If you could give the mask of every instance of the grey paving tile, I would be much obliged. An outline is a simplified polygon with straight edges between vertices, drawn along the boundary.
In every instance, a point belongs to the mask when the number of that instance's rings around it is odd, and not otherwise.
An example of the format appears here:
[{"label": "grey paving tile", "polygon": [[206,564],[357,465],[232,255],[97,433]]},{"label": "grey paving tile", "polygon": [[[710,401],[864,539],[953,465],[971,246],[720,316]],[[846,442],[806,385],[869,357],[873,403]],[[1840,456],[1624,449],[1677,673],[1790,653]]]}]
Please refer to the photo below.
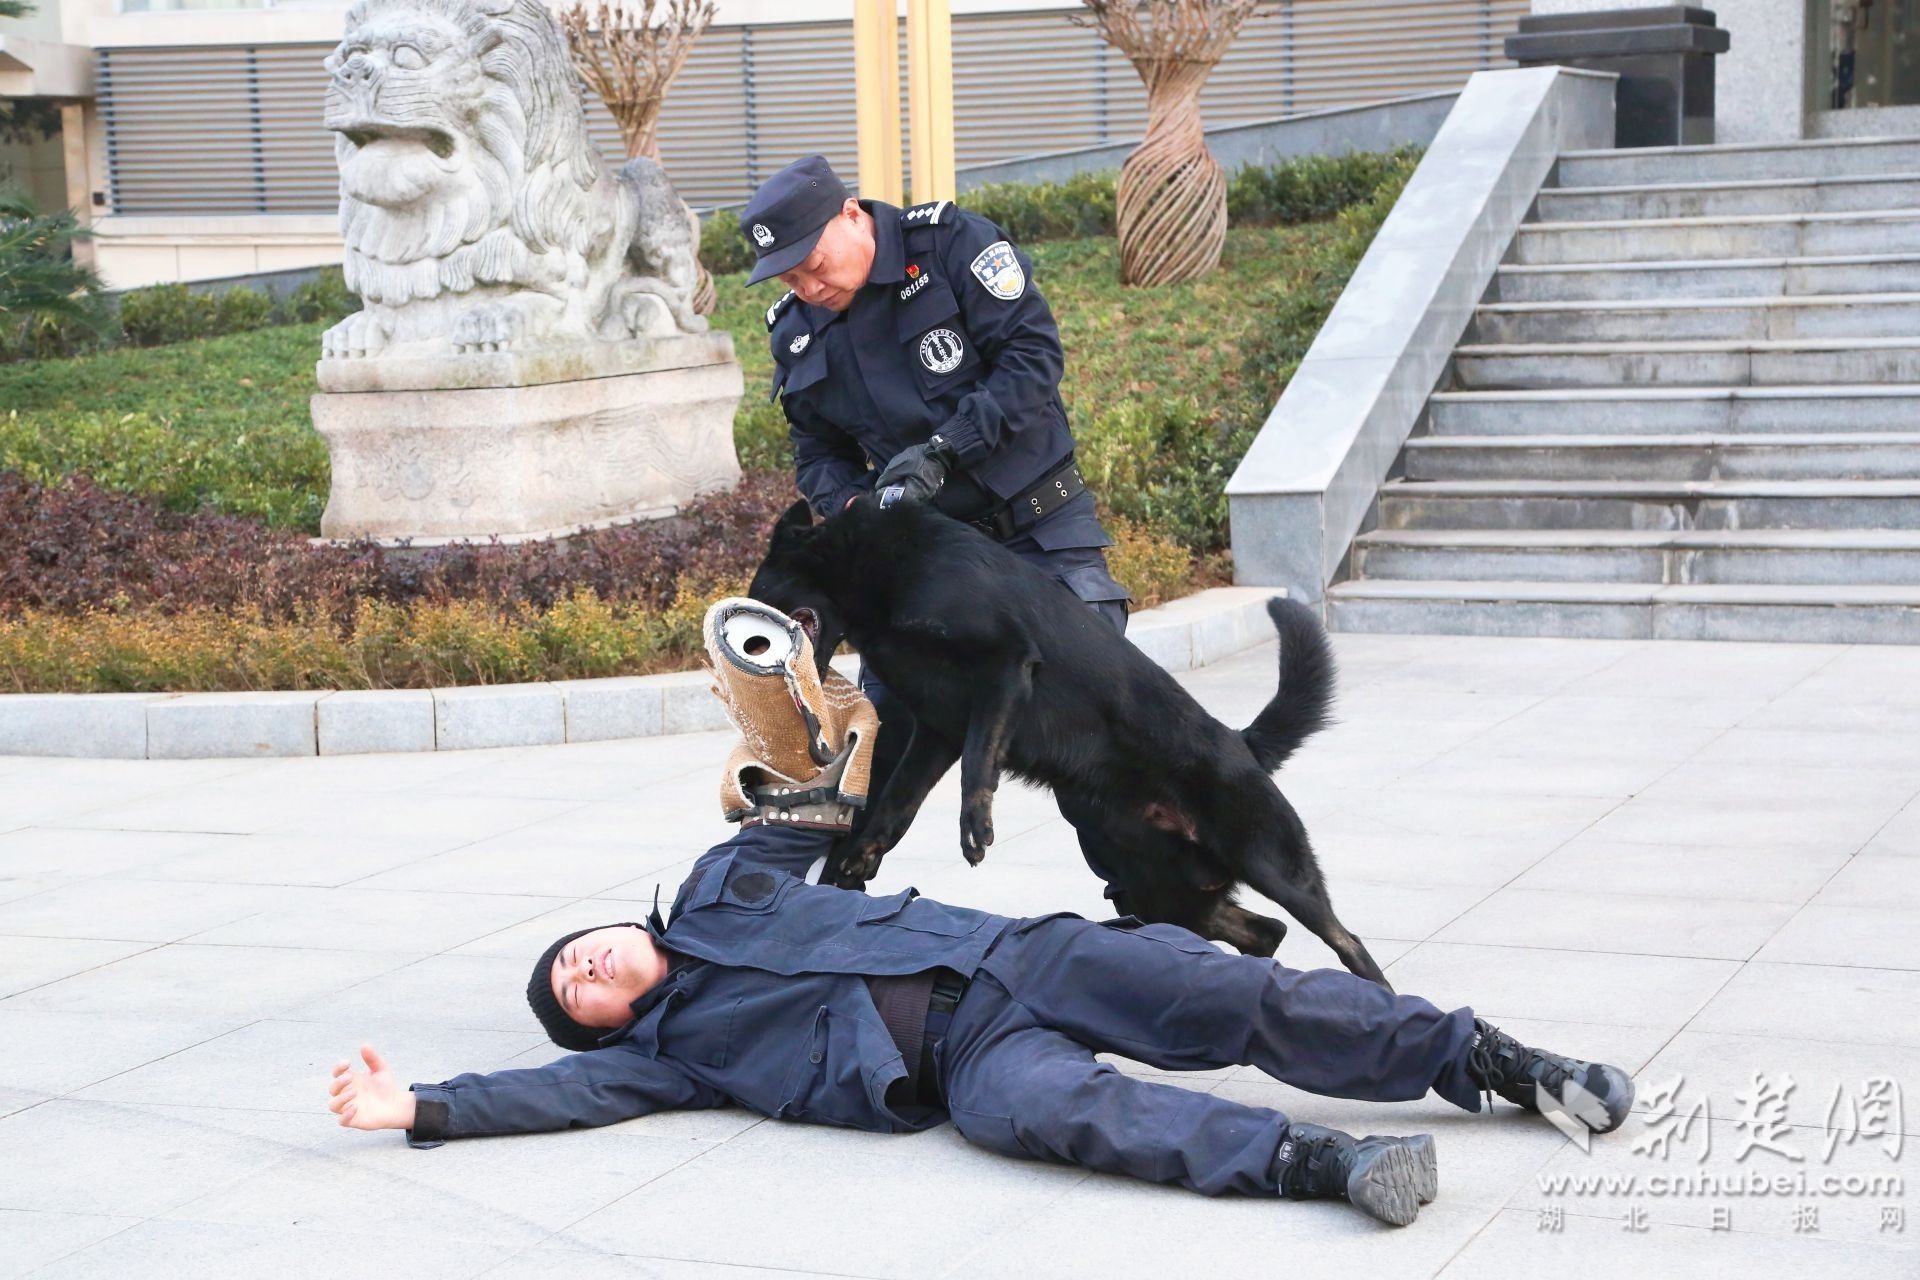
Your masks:
[{"label": "grey paving tile", "polygon": [[1884,825],[1862,850],[1863,854],[1880,854],[1912,857],[1920,854],[1920,799],[1910,803]]},{"label": "grey paving tile", "polygon": [[224,1018],[236,1024],[283,1013],[324,993],[338,991],[406,963],[409,957],[367,952],[174,944],[148,949],[11,997],[3,1007],[112,1017],[137,1009],[140,1017],[191,1020]]},{"label": "grey paving tile", "polygon": [[45,877],[12,877],[0,876],[0,903],[8,902],[40,893],[64,883],[65,880]]},{"label": "grey paving tile", "polygon": [[1816,853],[1857,852],[1880,827],[1899,802],[1890,800],[1883,811],[1867,812],[1853,803],[1823,803],[1798,794],[1778,793],[1717,798],[1669,794],[1656,800],[1643,794],[1627,801],[1592,827],[1594,838],[1665,845],[1686,844],[1805,849]]},{"label": "grey paving tile", "polygon": [[[867,1134],[796,1124],[764,1124],[748,1131],[568,1228],[555,1243],[655,1257],[825,1272],[844,1271],[847,1258],[859,1258],[859,1274],[880,1277],[918,1277],[939,1272],[973,1240],[1026,1216],[1086,1176],[1082,1171],[1018,1161],[968,1147],[949,1127],[913,1136]],[[834,1196],[853,1209],[825,1211],[811,1196],[795,1197],[791,1190],[831,1165]],[[928,1215],[926,1204],[965,1204],[965,1214]]]},{"label": "grey paving tile", "polygon": [[464,1072],[498,1069],[532,1046],[547,1043],[530,1016],[519,1032],[460,1030],[422,1026],[412,1019],[393,1017],[384,1020],[347,1023],[262,1020],[117,1073],[77,1092],[80,1098],[106,1102],[165,1105],[196,1097],[229,1098],[235,1107],[291,1112],[332,1122],[325,1110],[332,1065],[343,1058],[359,1065],[358,1046],[371,1043],[408,1082],[436,1082]]},{"label": "grey paving tile", "polygon": [[218,843],[141,869],[145,878],[201,882],[332,887],[346,884],[434,855],[438,842],[376,838],[344,838],[338,836],[282,833],[265,835],[201,837]]},{"label": "grey paving tile", "polygon": [[237,838],[193,833],[147,832],[51,827],[32,827],[0,835],[0,875],[40,876],[54,878],[82,879],[149,869],[178,858],[204,853],[235,842]]},{"label": "grey paving tile", "polygon": [[106,941],[0,936],[0,998],[8,997],[100,967],[148,949],[148,944],[123,941]]},{"label": "grey paving tile", "polygon": [[152,942],[169,942],[275,908],[300,891],[277,886],[204,884],[112,878],[69,882],[36,895],[0,905],[0,933],[23,936],[111,939]]},{"label": "grey paving tile", "polygon": [[1385,1226],[1340,1203],[1209,1199],[1173,1188],[1137,1185],[1097,1176],[1021,1221],[1000,1228],[935,1274],[958,1277],[1029,1277],[1042,1259],[1048,1277],[1079,1278],[1206,1276],[1229,1280],[1256,1280],[1299,1266],[1302,1259],[1339,1259],[1341,1268],[1361,1274],[1421,1276],[1431,1274],[1452,1257],[1497,1210],[1441,1201],[1422,1207],[1418,1222],[1405,1230]]},{"label": "grey paving tile", "polygon": [[358,889],[437,890],[487,894],[523,894],[578,897],[590,896],[685,859],[685,848],[666,848],[624,840],[589,840],[559,837],[536,825],[373,874],[354,883]]},{"label": "grey paving tile", "polygon": [[1920,769],[1920,733],[1889,731],[1887,726],[1845,731],[1793,728],[1751,728],[1744,725],[1727,730],[1698,752],[1698,762],[1749,766],[1759,768],[1790,768],[1883,771]]},{"label": "grey paving tile", "polygon": [[278,1223],[261,1227],[158,1221],[147,1221],[66,1257],[35,1275],[70,1280],[160,1275],[210,1280],[256,1280],[265,1275],[298,1280],[360,1274],[419,1277],[423,1280],[463,1280],[483,1273],[498,1261],[500,1248],[491,1242],[449,1240],[415,1233],[375,1234],[319,1231],[298,1223]]},{"label": "grey paving tile", "polygon": [[1640,792],[1675,766],[1668,758],[1625,755],[1592,756],[1557,752],[1518,757],[1485,755],[1470,744],[1444,754],[1397,777],[1392,784],[1396,790],[1506,793],[1623,798]]},{"label": "grey paving tile", "polygon": [[1752,961],[1743,966],[1688,1024],[1688,1030],[1767,1036],[1790,1030],[1795,1037],[1852,1043],[1920,1046],[1920,1018],[1893,1015],[1893,1010],[1908,1014],[1920,1006],[1920,974],[1913,971]]},{"label": "grey paving tile", "polygon": [[1734,961],[1434,942],[1424,942],[1386,968],[1397,991],[1420,995],[1443,1008],[1470,1005],[1478,1015],[1497,1021],[1512,1018],[1603,1021],[1624,1025],[1678,1029],[1719,991],[1740,966]]},{"label": "grey paving tile", "polygon": [[1667,896],[1724,902],[1770,902],[1796,904],[1809,900],[1850,858],[1843,850],[1645,843],[1614,840],[1584,832],[1524,871],[1513,883],[1516,888]]},{"label": "grey paving tile", "polygon": [[23,1009],[0,1003],[0,1040],[7,1048],[0,1060],[0,1085],[65,1094],[124,1071],[139,1067],[223,1033],[229,1025],[222,1021],[159,1020],[130,1014],[104,1019],[93,1015]]},{"label": "grey paving tile", "polygon": [[193,935],[191,941],[212,945],[303,947],[394,952],[414,955],[448,949],[546,912],[567,901],[560,897],[531,897],[481,893],[435,893],[349,888],[284,890],[301,896]]},{"label": "grey paving tile", "polygon": [[[1742,1114],[1745,1097],[1757,1097],[1756,1074],[1783,1095],[1785,1121],[1825,1134],[1859,1133],[1862,1100],[1870,1096],[1869,1080],[1890,1078],[1903,1093],[1909,1082],[1920,1080],[1920,1047],[1836,1042],[1794,1038],[1788,1025],[1777,1035],[1754,1036],[1685,1031],[1676,1034],[1642,1070],[1636,1110],[1686,1113],[1704,1102],[1710,1115],[1730,1119]],[[1910,1135],[1920,1134],[1920,1111],[1903,1105],[1887,1126]],[[1877,1129],[1870,1106],[1866,1126],[1869,1135]]]},{"label": "grey paving tile", "polygon": [[169,1219],[262,1227],[299,1223],[307,1228],[344,1234],[401,1235],[526,1247],[650,1182],[708,1149],[706,1143],[643,1138],[600,1130],[455,1143],[430,1151],[413,1151],[398,1132],[364,1133],[334,1128],[324,1141],[165,1211]]},{"label": "grey paving tile", "polygon": [[53,1095],[39,1091],[0,1086],[0,1116],[10,1115],[42,1104],[52,1099]]},{"label": "grey paving tile", "polygon": [[1763,698],[1748,696],[1699,697],[1685,700],[1651,697],[1597,697],[1564,695],[1544,699],[1531,708],[1472,739],[1472,748],[1492,756],[1529,756],[1558,753],[1577,743],[1583,756],[1632,756],[1639,759],[1678,761],[1698,752],[1765,704]]},{"label": "grey paving tile", "polygon": [[1740,1231],[1723,1232],[1664,1224],[1639,1232],[1626,1232],[1622,1218],[1563,1216],[1560,1231],[1542,1231],[1539,1214],[1534,1210],[1506,1209],[1437,1274],[1448,1280],[1466,1280],[1491,1274],[1511,1275],[1528,1274],[1632,1277],[1685,1276],[1695,1280],[1741,1280],[1758,1275],[1789,1275],[1807,1280],[1851,1280],[1912,1275],[1920,1259],[1912,1245],[1864,1244],[1805,1236],[1782,1238]]},{"label": "grey paving tile", "polygon": [[1920,861],[1893,855],[1864,852],[1847,862],[1825,883],[1813,900],[1816,905],[1840,907],[1869,907],[1905,911],[1920,911]]},{"label": "grey paving tile", "polygon": [[471,955],[435,955],[385,971],[345,990],[334,990],[305,1001],[285,1001],[276,1007],[278,1015],[297,1019],[331,1021],[352,1025],[372,1024],[404,1015],[426,1026],[519,1032],[533,1023],[523,995],[534,955],[511,959]]},{"label": "grey paving tile", "polygon": [[1583,697],[1660,698],[1690,701],[1719,690],[1737,690],[1745,697],[1777,699],[1835,662],[1846,650],[1844,646],[1792,645],[1703,642],[1699,643],[1642,645],[1569,682],[1566,693]]},{"label": "grey paving tile", "polygon": [[0,1120],[0,1143],[10,1152],[27,1156],[0,1161],[0,1208],[148,1217],[280,1161],[290,1152],[326,1136],[326,1116],[295,1116],[214,1106],[142,1107],[58,1099]]},{"label": "grey paving tile", "polygon": [[1438,941],[1656,955],[1740,959],[1750,957],[1772,938],[1798,909],[1795,904],[1599,892],[1594,890],[1544,890],[1510,886],[1499,890],[1434,935]]},{"label": "grey paving tile", "polygon": [[1775,962],[1862,966],[1879,969],[1920,970],[1920,909],[1838,906],[1815,903],[1802,908],[1757,954],[1756,959]]},{"label": "grey paving tile", "polygon": [[313,832],[347,838],[415,841],[423,856],[517,829],[579,806],[573,799],[510,798],[427,794],[379,794],[316,802],[308,812],[289,815],[256,829],[275,832]]},{"label": "grey paving tile", "polygon": [[644,1257],[541,1246],[512,1256],[487,1275],[505,1280],[576,1280],[584,1276],[626,1277],[638,1280],[812,1280],[820,1273]]},{"label": "grey paving tile", "polygon": [[98,1242],[139,1222],[139,1218],[86,1214],[73,1214],[18,1210],[0,1210],[0,1240],[5,1242],[5,1249],[0,1251],[0,1277],[20,1277]]}]

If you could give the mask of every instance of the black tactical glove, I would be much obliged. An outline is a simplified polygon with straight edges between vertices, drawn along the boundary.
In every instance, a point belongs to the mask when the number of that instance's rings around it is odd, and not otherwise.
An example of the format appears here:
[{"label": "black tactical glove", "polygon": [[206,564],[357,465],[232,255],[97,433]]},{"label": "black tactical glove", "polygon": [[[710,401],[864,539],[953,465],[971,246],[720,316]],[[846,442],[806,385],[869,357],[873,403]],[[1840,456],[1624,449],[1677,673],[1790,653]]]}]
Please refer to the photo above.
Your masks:
[{"label": "black tactical glove", "polygon": [[928,501],[939,492],[957,461],[953,448],[942,436],[935,434],[924,444],[912,446],[897,453],[878,477],[875,486],[883,509],[896,503]]}]

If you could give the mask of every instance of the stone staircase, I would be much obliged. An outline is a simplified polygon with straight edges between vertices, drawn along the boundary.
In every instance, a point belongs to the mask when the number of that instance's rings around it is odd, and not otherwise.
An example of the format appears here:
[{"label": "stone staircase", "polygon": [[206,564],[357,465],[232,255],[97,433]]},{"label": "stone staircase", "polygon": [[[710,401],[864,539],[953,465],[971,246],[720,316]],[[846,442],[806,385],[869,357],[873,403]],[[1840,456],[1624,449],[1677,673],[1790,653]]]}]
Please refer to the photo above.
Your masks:
[{"label": "stone staircase", "polygon": [[1452,370],[1378,496],[1377,518],[1350,551],[1350,577],[1327,590],[1329,623],[1346,631],[1920,643],[1920,137],[1563,154],[1452,360]]}]

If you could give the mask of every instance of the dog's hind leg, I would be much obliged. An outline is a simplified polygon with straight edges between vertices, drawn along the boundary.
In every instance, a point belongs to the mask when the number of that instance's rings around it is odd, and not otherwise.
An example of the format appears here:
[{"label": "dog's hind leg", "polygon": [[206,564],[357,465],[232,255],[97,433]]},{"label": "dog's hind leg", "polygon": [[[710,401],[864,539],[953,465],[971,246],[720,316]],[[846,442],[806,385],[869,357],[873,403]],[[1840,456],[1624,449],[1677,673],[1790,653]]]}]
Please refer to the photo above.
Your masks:
[{"label": "dog's hind leg", "polygon": [[836,855],[831,880],[840,887],[860,889],[873,877],[886,853],[903,838],[926,798],[959,757],[959,750],[947,739],[928,728],[924,722],[915,722],[908,746],[876,800],[859,835],[844,843]]},{"label": "dog's hind leg", "polygon": [[1223,897],[1214,908],[1202,932],[1204,936],[1227,942],[1246,955],[1270,958],[1274,956],[1287,931],[1286,923],[1250,911]]},{"label": "dog's hind leg", "polygon": [[977,865],[984,859],[987,846],[993,842],[992,808],[1014,720],[1032,691],[1032,674],[1038,660],[1030,655],[1016,662],[987,665],[973,699],[961,759],[962,804],[960,822],[962,854],[970,864]]}]

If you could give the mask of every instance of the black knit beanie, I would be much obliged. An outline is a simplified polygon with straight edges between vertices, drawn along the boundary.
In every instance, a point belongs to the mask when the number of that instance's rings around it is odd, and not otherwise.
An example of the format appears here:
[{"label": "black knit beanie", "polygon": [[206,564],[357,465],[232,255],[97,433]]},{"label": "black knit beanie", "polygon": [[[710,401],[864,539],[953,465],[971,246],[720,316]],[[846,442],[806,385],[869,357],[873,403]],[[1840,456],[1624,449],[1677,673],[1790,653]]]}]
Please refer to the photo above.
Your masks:
[{"label": "black knit beanie", "polygon": [[610,1029],[588,1027],[575,1020],[563,1009],[553,993],[551,975],[553,963],[563,948],[578,938],[602,928],[628,926],[641,927],[632,922],[617,922],[611,925],[594,926],[567,934],[550,945],[536,962],[527,989],[527,1001],[551,1040],[560,1047],[576,1052],[594,1050]]}]

